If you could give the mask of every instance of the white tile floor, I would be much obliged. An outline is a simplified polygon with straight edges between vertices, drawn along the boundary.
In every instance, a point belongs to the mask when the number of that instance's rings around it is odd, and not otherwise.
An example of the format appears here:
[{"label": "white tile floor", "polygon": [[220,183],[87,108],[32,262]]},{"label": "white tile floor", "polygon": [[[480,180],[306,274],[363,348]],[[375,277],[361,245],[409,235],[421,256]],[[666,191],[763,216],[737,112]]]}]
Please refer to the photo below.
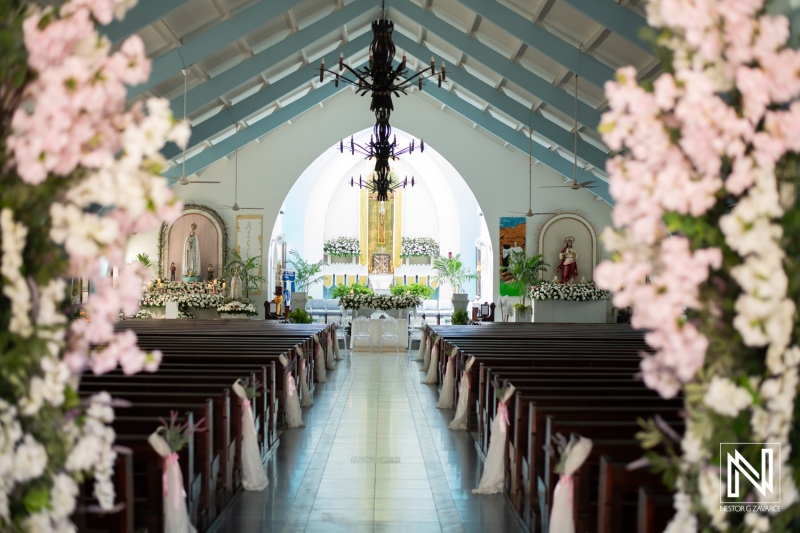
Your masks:
[{"label": "white tile floor", "polygon": [[306,427],[285,431],[280,446],[267,466],[271,484],[264,493],[245,493],[238,497],[219,531],[249,533],[258,531],[313,532],[344,531],[348,533],[396,531],[423,533],[430,531],[495,531],[512,532],[520,530],[514,514],[502,496],[474,496],[470,491],[477,483],[481,469],[471,436],[446,428],[454,412],[435,409],[437,394],[435,386],[419,384],[423,374],[407,353],[395,354],[350,353],[328,377],[329,382],[316,386],[314,407],[303,411]]}]

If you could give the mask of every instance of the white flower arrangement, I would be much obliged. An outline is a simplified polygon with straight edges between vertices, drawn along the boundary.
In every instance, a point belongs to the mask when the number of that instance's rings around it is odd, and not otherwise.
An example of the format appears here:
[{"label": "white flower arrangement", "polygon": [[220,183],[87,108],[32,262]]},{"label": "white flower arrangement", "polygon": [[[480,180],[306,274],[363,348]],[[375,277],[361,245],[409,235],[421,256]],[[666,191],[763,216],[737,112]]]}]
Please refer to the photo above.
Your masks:
[{"label": "white flower arrangement", "polygon": [[416,257],[429,256],[438,257],[440,248],[438,243],[435,239],[428,237],[420,237],[416,238],[408,237],[403,237],[401,241],[401,257]]},{"label": "white flower arrangement", "polygon": [[401,309],[414,308],[422,304],[422,299],[413,295],[403,295],[399,296],[391,295],[359,294],[349,294],[340,298],[339,303],[345,309],[351,309],[356,310],[363,307],[371,309],[375,309],[384,311]]},{"label": "white flower arrangement", "polygon": [[222,314],[246,314],[249,316],[256,316],[258,313],[256,307],[252,303],[233,300],[217,307],[217,313]]},{"label": "white flower arrangement", "polygon": [[205,284],[200,284],[181,282],[162,283],[162,292],[156,292],[155,286],[151,287],[150,290],[145,290],[139,303],[141,307],[165,307],[167,302],[174,301],[178,302],[180,307],[191,307],[197,309],[214,309],[223,303],[226,298],[224,294],[220,293],[216,294],[208,294],[204,292]]},{"label": "white flower arrangement", "polygon": [[545,281],[543,281],[531,288],[531,299],[536,300],[591,301],[606,300],[610,300],[610,292],[596,287],[593,282],[570,284],[561,284]]},{"label": "white flower arrangement", "polygon": [[324,253],[327,254],[337,256],[358,256],[361,254],[360,243],[359,239],[355,237],[340,236],[329,240],[325,241],[323,248]]}]

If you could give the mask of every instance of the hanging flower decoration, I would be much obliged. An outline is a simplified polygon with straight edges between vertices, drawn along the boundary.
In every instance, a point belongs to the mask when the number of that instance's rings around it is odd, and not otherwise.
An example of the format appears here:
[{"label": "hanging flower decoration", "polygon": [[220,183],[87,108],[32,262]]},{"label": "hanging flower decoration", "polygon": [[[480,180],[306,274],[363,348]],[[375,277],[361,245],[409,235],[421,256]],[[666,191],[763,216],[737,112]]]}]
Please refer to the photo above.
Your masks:
[{"label": "hanging flower decoration", "polygon": [[396,296],[392,295],[358,294],[348,294],[340,298],[339,303],[345,309],[351,309],[355,310],[362,308],[375,309],[384,311],[414,308],[422,304],[422,299],[417,296],[409,295]]},{"label": "hanging flower decoration", "polygon": [[[657,43],[666,60],[666,71],[652,83],[638,84],[633,67],[622,68],[606,88],[610,109],[603,117],[600,128],[610,149],[622,153],[609,162],[610,190],[616,202],[612,217],[615,228],[603,236],[613,259],[598,266],[595,277],[598,285],[613,291],[615,307],[633,306],[632,326],[650,331],[645,337],[655,353],[644,356],[641,365],[644,382],[668,399],[682,392],[686,408],[686,429],[679,449],[660,424],[648,423],[642,439],[647,448],[665,445],[668,453],[647,452],[649,462],[675,482],[675,516],[667,531],[787,531],[800,512],[797,487],[800,456],[796,434],[791,442],[800,359],[797,306],[800,297],[800,207],[798,203],[800,135],[800,53],[786,46],[790,28],[786,17],[766,15],[763,0],[652,0],[647,5],[648,23],[658,29]],[[728,477],[719,442],[779,442],[782,452],[775,457],[775,484],[782,503],[777,507],[746,505],[723,508],[719,499]],[[747,490],[737,498],[742,503],[765,501],[759,491]]]},{"label": "hanging flower decoration", "polygon": [[611,295],[609,291],[597,288],[593,282],[569,284],[562,284],[544,281],[532,287],[531,292],[531,299],[536,300],[591,301],[606,300],[610,299]]},{"label": "hanging flower decoration", "polygon": [[[94,496],[104,510],[113,508],[115,495],[111,479],[115,462],[114,402],[105,392],[83,399],[78,395],[79,375],[87,369],[99,375],[120,366],[125,374],[157,370],[161,354],[141,352],[133,331],[115,333],[113,325],[121,311],[128,316],[136,313],[146,271],[137,264],[124,267],[124,254],[130,234],[156,229],[164,221],[173,221],[181,214],[182,204],[173,197],[161,173],[167,166],[159,151],[168,140],[184,145],[189,133],[186,123],[175,123],[166,100],[149,98],[126,110],[126,87],[146,82],[150,69],[142,40],[133,35],[112,52],[111,43],[95,29],[119,18],[135,3],[127,0],[70,1],[56,7],[33,3],[16,3],[6,10],[2,44],[0,120],[0,340],[0,370],[0,530],[71,531],[79,482],[93,478]],[[72,278],[88,280],[94,290],[79,312],[69,306],[66,280]],[[101,256],[120,269],[115,281],[101,274]]]},{"label": "hanging flower decoration", "polygon": [[403,237],[401,240],[401,257],[418,257],[427,256],[438,257],[440,248],[438,243],[435,239],[428,237],[410,238],[412,237]]},{"label": "hanging flower decoration", "polygon": [[323,248],[324,253],[327,254],[337,256],[358,256],[361,254],[359,238],[353,237],[340,236],[335,238],[325,241]]}]

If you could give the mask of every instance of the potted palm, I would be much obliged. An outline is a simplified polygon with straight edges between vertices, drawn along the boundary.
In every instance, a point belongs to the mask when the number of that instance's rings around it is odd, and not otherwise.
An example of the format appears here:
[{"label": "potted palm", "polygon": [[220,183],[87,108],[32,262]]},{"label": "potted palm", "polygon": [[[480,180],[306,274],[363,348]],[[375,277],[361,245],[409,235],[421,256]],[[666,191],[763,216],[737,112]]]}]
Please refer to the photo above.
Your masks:
[{"label": "potted palm", "polygon": [[287,259],[287,266],[295,271],[295,291],[291,295],[291,305],[293,309],[305,309],[307,298],[307,291],[312,285],[321,281],[323,276],[321,272],[322,268],[325,264],[323,261],[312,263],[305,261],[295,249],[290,251],[291,259]]},{"label": "potted palm", "polygon": [[542,253],[527,257],[524,251],[513,251],[509,258],[508,267],[502,267],[502,270],[508,273],[511,277],[512,283],[516,284],[521,291],[521,301],[514,305],[515,313],[515,322],[531,322],[532,307],[526,304],[527,298],[530,294],[532,287],[541,281],[542,275],[546,270],[549,265],[545,262]]},{"label": "potted palm", "polygon": [[453,256],[447,257],[441,256],[434,261],[433,269],[440,284],[444,284],[450,286],[453,291],[453,295],[452,299],[454,310],[461,309],[465,311],[469,302],[469,298],[468,294],[464,292],[466,282],[477,279],[477,275],[464,266],[460,259],[460,253]]}]

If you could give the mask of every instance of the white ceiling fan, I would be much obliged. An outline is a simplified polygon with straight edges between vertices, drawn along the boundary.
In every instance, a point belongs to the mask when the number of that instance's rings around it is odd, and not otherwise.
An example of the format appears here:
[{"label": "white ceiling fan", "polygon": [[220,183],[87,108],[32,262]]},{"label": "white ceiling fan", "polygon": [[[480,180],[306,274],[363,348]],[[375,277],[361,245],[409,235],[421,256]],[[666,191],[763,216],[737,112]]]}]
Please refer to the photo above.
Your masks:
[{"label": "white ceiling fan", "polygon": [[576,72],[575,77],[575,93],[574,116],[574,144],[573,148],[574,158],[573,179],[571,184],[567,185],[549,186],[544,186],[539,188],[568,188],[572,190],[589,189],[593,188],[596,185],[594,181],[588,181],[580,183],[577,178],[577,159],[578,127],[578,75]]},{"label": "white ceiling fan", "polygon": [[512,211],[509,212],[517,214],[522,214],[526,217],[532,217],[538,215],[554,215],[558,213],[534,213],[532,210],[532,144],[532,130],[529,125],[529,208],[527,213]]},{"label": "white ceiling fan", "polygon": [[[190,180],[186,177],[185,172],[186,150],[186,146],[184,145],[182,160],[182,176],[176,180],[176,183],[180,185],[201,184],[217,184],[221,182],[217,181],[208,181]],[[188,69],[183,69],[182,72],[184,76],[184,87],[183,110],[183,120],[186,121],[187,99],[187,83]]]},{"label": "white ceiling fan", "polygon": [[238,140],[239,124],[237,123],[235,124],[236,132],[236,139],[235,162],[235,195],[234,202],[232,206],[223,206],[223,207],[231,209],[234,211],[245,210],[263,210],[263,207],[240,207],[238,204],[238,148],[239,150]]}]

